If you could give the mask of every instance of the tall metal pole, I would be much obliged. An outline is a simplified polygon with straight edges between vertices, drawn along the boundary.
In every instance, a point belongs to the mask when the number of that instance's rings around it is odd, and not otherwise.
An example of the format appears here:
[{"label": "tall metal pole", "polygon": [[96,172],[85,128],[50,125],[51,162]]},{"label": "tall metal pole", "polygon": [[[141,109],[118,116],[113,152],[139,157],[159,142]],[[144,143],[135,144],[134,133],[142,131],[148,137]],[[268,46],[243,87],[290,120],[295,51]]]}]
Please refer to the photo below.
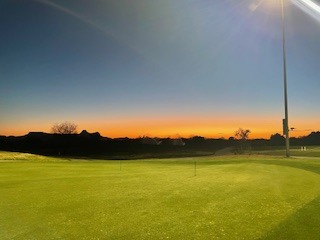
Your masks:
[{"label": "tall metal pole", "polygon": [[288,111],[288,105],[287,86],[287,80],[286,57],[286,47],[285,28],[285,21],[284,0],[281,0],[282,21],[282,27],[283,53],[283,71],[284,89],[284,93],[285,113],[285,118],[283,124],[285,125],[283,126],[284,130],[286,146],[286,156],[289,157],[290,157],[290,140],[289,136]]}]

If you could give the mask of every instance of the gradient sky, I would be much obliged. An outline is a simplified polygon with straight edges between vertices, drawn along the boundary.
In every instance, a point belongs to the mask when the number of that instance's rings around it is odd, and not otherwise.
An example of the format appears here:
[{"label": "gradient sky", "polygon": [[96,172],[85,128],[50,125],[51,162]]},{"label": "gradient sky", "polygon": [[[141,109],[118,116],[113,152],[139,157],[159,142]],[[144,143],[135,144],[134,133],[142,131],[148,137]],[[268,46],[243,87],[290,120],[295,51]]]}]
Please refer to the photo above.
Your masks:
[{"label": "gradient sky", "polygon": [[[284,115],[282,65],[282,42],[280,0],[69,0],[0,0],[0,135],[22,135],[32,131],[49,132],[54,123],[69,121],[76,123],[79,130],[85,129],[91,132],[99,131],[102,135],[111,137],[166,136],[185,136],[200,135],[208,137],[230,137],[240,127],[252,130],[251,137],[270,137],[271,133],[282,132],[282,119]],[[286,0],[287,65],[290,126],[298,129],[290,134],[294,136],[306,135],[311,131],[320,130],[320,60],[320,13],[299,7],[303,0]]]}]

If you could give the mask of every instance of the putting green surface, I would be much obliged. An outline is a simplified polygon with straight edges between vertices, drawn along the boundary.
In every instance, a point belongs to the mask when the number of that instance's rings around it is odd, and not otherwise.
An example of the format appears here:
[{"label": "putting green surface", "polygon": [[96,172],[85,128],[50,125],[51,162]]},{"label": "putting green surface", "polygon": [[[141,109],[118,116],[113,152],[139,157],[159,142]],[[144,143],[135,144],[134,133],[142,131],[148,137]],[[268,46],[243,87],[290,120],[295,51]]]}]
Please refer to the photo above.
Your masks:
[{"label": "putting green surface", "polygon": [[0,152],[0,239],[182,239],[319,239],[320,219],[320,159],[299,158],[295,159],[267,156],[233,156],[193,158],[162,160],[102,161],[66,160],[42,157],[33,155]]}]

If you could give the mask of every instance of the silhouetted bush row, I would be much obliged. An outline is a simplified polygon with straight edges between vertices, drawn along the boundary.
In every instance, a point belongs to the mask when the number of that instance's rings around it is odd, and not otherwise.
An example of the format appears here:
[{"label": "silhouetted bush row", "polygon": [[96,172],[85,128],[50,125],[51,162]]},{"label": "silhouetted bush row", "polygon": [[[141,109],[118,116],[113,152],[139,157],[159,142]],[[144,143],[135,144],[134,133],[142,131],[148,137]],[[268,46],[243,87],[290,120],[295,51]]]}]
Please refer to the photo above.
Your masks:
[{"label": "silhouetted bush row", "polygon": [[[146,137],[133,139],[127,138],[122,138],[114,139],[103,137],[98,133],[90,133],[83,131],[79,134],[52,134],[37,132],[31,132],[25,136],[15,137],[0,136],[0,150],[26,152],[48,155],[59,156],[95,157],[100,158],[107,157],[117,159],[125,159],[143,157],[175,157],[184,156],[207,155],[214,154],[217,150],[229,147],[237,146],[238,140],[233,138],[225,139],[210,139],[199,136],[188,138],[175,139],[165,138],[150,138]],[[261,148],[271,146],[284,146],[284,138],[279,134],[273,134],[270,139],[259,139],[247,140],[251,148]],[[314,145],[320,145],[320,132],[313,132],[307,136],[299,138],[291,138],[291,145],[301,146]]]}]

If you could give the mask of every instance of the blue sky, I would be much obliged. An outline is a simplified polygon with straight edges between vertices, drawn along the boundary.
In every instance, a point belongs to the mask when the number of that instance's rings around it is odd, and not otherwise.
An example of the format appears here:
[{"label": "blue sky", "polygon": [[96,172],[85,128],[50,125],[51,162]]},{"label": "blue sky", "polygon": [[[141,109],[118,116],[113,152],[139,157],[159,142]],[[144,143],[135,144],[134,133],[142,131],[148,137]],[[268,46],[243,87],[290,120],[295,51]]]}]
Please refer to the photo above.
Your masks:
[{"label": "blue sky", "polygon": [[[185,135],[230,136],[239,127],[249,128],[254,136],[266,136],[282,130],[281,121],[283,114],[282,51],[280,1],[274,0],[255,1],[249,0],[212,1],[206,0],[112,0],[25,1],[19,0],[2,0],[0,4],[1,53],[0,58],[0,135],[20,135],[32,131],[49,131],[53,123],[64,121],[72,121],[78,124],[79,130],[99,131],[107,137],[153,135],[169,136],[175,134]],[[289,107],[289,124],[300,130],[319,130],[320,114],[317,110],[320,101],[319,86],[320,21],[286,0],[286,23]],[[309,133],[301,131],[293,134],[302,135]]]}]

